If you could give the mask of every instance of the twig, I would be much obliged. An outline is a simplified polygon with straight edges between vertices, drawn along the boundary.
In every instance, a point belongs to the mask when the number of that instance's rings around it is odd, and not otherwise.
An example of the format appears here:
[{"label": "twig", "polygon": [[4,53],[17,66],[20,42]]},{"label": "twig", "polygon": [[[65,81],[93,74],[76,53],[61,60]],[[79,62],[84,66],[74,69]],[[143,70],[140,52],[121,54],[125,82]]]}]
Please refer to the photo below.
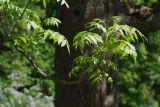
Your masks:
[{"label": "twig", "polygon": [[17,23],[17,21],[21,19],[23,16],[27,8],[31,2],[31,0],[28,0],[28,1],[25,7],[20,16],[15,23],[11,32],[11,36],[14,31],[16,27]]},{"label": "twig", "polygon": [[39,66],[35,63],[34,62],[28,54],[16,46],[12,43],[11,42],[12,45],[16,50],[18,52],[28,60],[31,66],[33,66],[36,71],[37,75],[38,76],[34,76],[41,79],[45,79],[50,80],[54,82],[66,85],[74,85],[78,84],[82,82],[88,78],[87,76],[82,77],[77,80],[63,80],[57,79],[51,76],[48,76],[43,70],[39,68]]},{"label": "twig", "polygon": [[47,77],[47,74],[46,74],[38,67],[39,66],[35,64],[31,58],[31,56],[30,58],[28,54],[27,56],[27,53],[22,50],[14,45],[15,44],[12,44],[15,49],[25,57],[34,68],[34,69],[38,71],[37,72],[40,76],[45,77]]}]

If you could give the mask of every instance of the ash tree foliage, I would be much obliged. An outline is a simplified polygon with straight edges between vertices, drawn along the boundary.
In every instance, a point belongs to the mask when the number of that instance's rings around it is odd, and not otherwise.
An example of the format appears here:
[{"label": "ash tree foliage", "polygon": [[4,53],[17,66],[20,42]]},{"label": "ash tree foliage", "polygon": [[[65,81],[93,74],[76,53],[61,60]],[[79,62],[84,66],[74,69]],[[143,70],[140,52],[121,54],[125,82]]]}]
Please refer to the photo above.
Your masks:
[{"label": "ash tree foliage", "polygon": [[[86,31],[79,32],[74,38],[74,42],[73,45],[76,49],[79,48],[83,55],[76,58],[75,58],[74,62],[74,66],[70,73],[70,77],[85,73],[92,82],[92,83],[99,84],[99,82],[105,78],[108,78],[109,81],[112,82],[112,79],[109,73],[109,69],[116,70],[117,70],[116,65],[113,61],[115,55],[117,55],[120,57],[124,57],[129,56],[133,57],[133,58],[136,63],[136,59],[137,55],[135,47],[130,43],[138,41],[139,35],[142,39],[146,39],[142,33],[137,29],[133,27],[127,25],[123,25],[119,24],[121,17],[116,16],[112,16],[114,17],[111,17],[107,20],[98,19],[94,19],[90,22],[85,25],[85,27]],[[85,53],[85,48],[89,48],[89,52]]]},{"label": "ash tree foliage", "polygon": [[[36,35],[40,35],[35,28],[42,28],[42,22],[40,26],[40,27],[35,26],[37,22],[44,21],[45,13],[44,9],[34,2],[30,2],[35,5],[30,4],[27,9],[28,13],[24,13],[23,17],[21,16],[25,6],[28,2],[25,0],[14,0],[10,1],[4,0],[0,0],[0,9],[1,7],[0,14],[1,19],[0,26],[1,26],[0,31],[0,68],[0,76],[1,74],[0,83],[0,107],[24,107],[31,106],[35,105],[39,107],[45,107],[43,106],[53,107],[53,97],[47,97],[52,95],[54,95],[54,84],[52,81],[48,81],[40,79],[32,78],[33,70],[29,65],[27,61],[22,57],[25,51],[25,55],[29,55],[30,59],[35,60],[41,68],[46,70],[49,75],[53,73],[53,60],[49,58],[54,56],[54,50],[52,46],[47,41],[44,46],[44,34],[41,38]],[[15,50],[14,44],[17,48],[22,50],[19,52]],[[14,25],[15,26],[13,34],[12,32]],[[47,87],[45,89],[42,87]],[[34,17],[31,16],[36,16]]]},{"label": "ash tree foliage", "polygon": [[[121,57],[128,56],[132,56],[135,61],[137,56],[136,49],[131,43],[138,41],[138,37],[139,35],[142,39],[146,39],[141,32],[135,28],[127,25],[123,25],[119,24],[121,18],[115,16],[108,19],[94,19],[90,22],[85,25],[86,31],[79,32],[75,37],[73,41],[73,45],[75,49],[79,48],[82,53],[82,56],[77,57],[74,62],[73,68],[69,75],[70,77],[78,75],[83,70],[86,72],[84,73],[90,77],[88,78],[94,82],[92,83],[99,83],[106,76],[111,82],[112,79],[107,72],[108,68],[117,69],[113,61],[112,62],[113,56],[117,54]],[[49,79],[53,79],[40,68],[35,62],[30,53],[33,52],[35,47],[39,45],[44,45],[47,40],[53,41],[53,44],[57,43],[58,45],[62,47],[66,46],[70,54],[70,47],[68,42],[64,35],[51,29],[45,29],[44,26],[53,26],[57,27],[62,22],[58,19],[53,17],[47,18],[43,20],[39,18],[38,12],[30,7],[30,5],[35,5],[39,2],[43,2],[44,9],[46,6],[46,0],[30,0],[21,2],[22,4],[17,5],[17,1],[2,0],[0,6],[1,14],[1,29],[5,35],[5,39],[10,47],[24,56],[34,68],[39,76],[45,78]],[[63,0],[56,0],[62,5],[66,5],[67,8],[69,8],[67,3]],[[85,48],[90,46],[90,50],[86,56],[85,54]],[[11,21],[15,21],[9,26],[7,24]]]},{"label": "ash tree foliage", "polygon": [[[1,31],[2,31],[4,35],[4,39],[12,49],[20,53],[25,57],[27,58],[30,63],[37,71],[40,74],[44,76],[46,75],[35,63],[30,55],[31,52],[33,52],[35,47],[39,45],[44,45],[46,41],[47,40],[54,41],[53,44],[57,44],[56,43],[61,46],[61,47],[66,46],[69,52],[69,44],[65,37],[61,34],[58,32],[54,31],[50,29],[44,29],[44,26],[58,26],[61,22],[57,19],[53,17],[47,18],[43,19],[45,20],[40,19],[38,11],[35,10],[30,6],[35,5],[36,5],[37,2],[41,2],[40,0],[36,1],[28,0],[29,1],[23,0],[25,1],[19,1],[20,2],[17,6],[18,1],[16,0],[11,1],[7,0],[4,0],[0,1],[1,25]],[[45,0],[41,1],[43,2],[44,7],[46,7],[46,2]],[[57,2],[61,2],[62,5],[66,4],[63,0]]]}]

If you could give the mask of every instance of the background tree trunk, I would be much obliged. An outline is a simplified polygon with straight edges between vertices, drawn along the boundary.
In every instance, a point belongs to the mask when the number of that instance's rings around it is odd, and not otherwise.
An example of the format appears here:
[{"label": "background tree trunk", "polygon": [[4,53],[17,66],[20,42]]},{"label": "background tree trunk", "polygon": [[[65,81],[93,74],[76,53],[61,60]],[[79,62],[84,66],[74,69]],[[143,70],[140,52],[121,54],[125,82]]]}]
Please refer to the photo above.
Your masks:
[{"label": "background tree trunk", "polygon": [[[113,101],[115,104],[114,95],[112,92],[112,90],[109,86],[107,87],[106,81],[105,79],[100,87],[92,86],[89,82],[85,81],[79,84],[70,85],[66,85],[58,83],[56,85],[56,91],[55,106],[58,107],[113,107]],[[60,27],[60,32],[66,36],[71,44],[72,44],[73,37],[74,37],[76,33],[82,30],[85,23],[89,20],[96,17],[103,17],[103,18],[108,16],[109,15],[105,13],[105,9],[104,5],[106,4],[106,0],[72,0],[68,2],[70,6],[70,10],[69,10],[62,8],[60,12],[60,18],[62,22],[62,24]],[[76,53],[72,48],[71,50],[71,54],[69,55],[65,49],[57,48],[56,50],[56,54],[55,58],[56,62],[55,67],[56,65],[56,78],[61,79],[66,79],[67,81],[69,71],[70,71],[72,66],[73,60],[80,53]],[[107,90],[108,87],[108,92]]]},{"label": "background tree trunk", "polygon": [[[70,9],[68,10],[64,7],[61,8],[59,14],[60,12],[60,20],[62,21],[62,25],[60,27],[60,32],[66,36],[72,46],[72,44],[73,38],[77,32],[82,31],[83,29],[83,25],[89,20],[93,18],[99,17],[100,18],[106,18],[113,15],[120,15],[124,17],[124,21],[130,25],[134,25],[144,32],[153,31],[159,28],[160,24],[158,24],[150,29],[148,28],[147,24],[153,25],[157,21],[153,21],[154,17],[152,17],[153,19],[147,20],[150,16],[153,13],[147,13],[148,16],[144,16],[143,13],[139,14],[139,10],[135,16],[133,11],[142,7],[132,7],[121,4],[119,0],[68,0],[69,6],[70,4]],[[56,83],[56,89],[55,106],[58,107],[118,107],[117,95],[116,76],[117,78],[116,73],[112,73],[112,74],[114,81],[112,88],[109,83],[108,85],[106,80],[103,80],[102,85],[101,83],[100,87],[96,87],[92,85],[87,81],[82,82],[82,83],[71,85],[65,85],[60,83]],[[56,51],[55,62],[56,78],[64,80],[68,80],[68,74],[71,70],[73,61],[76,56],[80,55],[80,53],[76,51],[71,47],[71,54],[68,54],[67,50],[65,49],[59,48],[57,47]],[[137,16],[141,14],[141,18],[146,18],[142,20],[141,21],[137,20],[139,16]],[[155,12],[156,20],[160,17],[158,16],[160,15]],[[134,9],[131,13],[130,9]]]}]

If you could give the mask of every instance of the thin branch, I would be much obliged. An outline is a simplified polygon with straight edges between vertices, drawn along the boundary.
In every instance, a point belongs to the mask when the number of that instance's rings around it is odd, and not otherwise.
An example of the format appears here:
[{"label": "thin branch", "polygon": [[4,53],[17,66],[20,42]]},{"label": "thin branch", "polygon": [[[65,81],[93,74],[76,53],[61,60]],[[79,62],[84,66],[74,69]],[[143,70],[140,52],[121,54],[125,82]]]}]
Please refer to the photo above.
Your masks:
[{"label": "thin branch", "polygon": [[[73,81],[66,80],[62,80],[56,79],[53,77],[47,75],[43,70],[39,68],[39,66],[35,63],[34,62],[28,54],[21,49],[16,46],[15,46],[13,42],[11,42],[12,45],[16,50],[18,52],[28,60],[31,66],[33,66],[36,71],[37,75],[38,76],[34,76],[37,78],[50,80],[55,82],[67,85],[73,85],[78,84],[87,79],[89,77],[85,76],[87,77],[82,77],[77,80],[71,80]],[[2,22],[1,26],[4,33],[8,36],[9,36],[9,35],[5,29],[3,25],[3,23],[0,19],[1,24]]]},{"label": "thin branch", "polygon": [[55,82],[67,85],[72,85],[80,83],[88,78],[87,76],[85,77],[83,77],[77,80],[70,80],[72,81],[66,80],[62,80],[56,79],[53,77],[47,75],[43,70],[38,67],[39,66],[35,64],[31,58],[30,56],[29,58],[29,54],[28,56],[24,51],[12,44],[16,50],[24,56],[34,68],[36,71],[38,78],[43,79],[51,80]]},{"label": "thin branch", "polygon": [[28,0],[28,2],[25,7],[23,11],[18,19],[15,23],[12,30],[10,34],[5,30],[2,20],[0,20],[1,26],[4,33],[5,34],[8,36],[11,41],[10,41],[12,46],[14,47],[17,52],[18,52],[28,60],[31,66],[33,66],[36,71],[37,75],[36,78],[45,79],[53,81],[59,83],[67,85],[71,85],[78,84],[87,79],[89,77],[85,76],[87,77],[82,77],[77,80],[70,80],[72,81],[66,80],[62,80],[56,79],[53,77],[49,76],[41,69],[39,67],[31,58],[28,54],[21,49],[15,45],[14,44],[13,40],[10,37],[14,31],[17,25],[17,21],[20,20],[23,16],[25,13],[25,12],[31,1],[32,0]]},{"label": "thin branch", "polygon": [[[16,49],[16,51],[23,55],[29,62],[34,68],[35,70],[36,68],[37,72],[40,76],[41,77],[47,77],[47,74],[46,74],[35,64],[31,58],[32,57],[28,57],[30,56],[26,54],[28,53],[26,53],[22,50],[16,46],[14,44],[12,40],[11,42],[12,46]],[[6,36],[10,37],[9,36],[9,35],[7,31],[5,30],[2,20],[0,20],[2,31],[3,29],[4,34],[6,34]]]},{"label": "thin branch", "polygon": [[15,23],[11,32],[11,35],[13,33],[17,25],[17,22],[19,19],[20,21],[23,16],[26,10],[31,2],[31,0],[28,0],[28,1],[25,7],[20,16]]},{"label": "thin branch", "polygon": [[47,77],[47,74],[42,71],[38,66],[36,63],[34,63],[32,59],[31,60],[31,56],[30,58],[29,55],[25,52],[13,44],[12,44],[15,49],[25,57],[34,68],[36,71],[37,69],[37,72],[40,76],[45,77]]},{"label": "thin branch", "polygon": [[78,80],[64,80],[55,78],[51,76],[42,77],[41,75],[41,77],[38,75],[39,76],[35,75],[34,76],[30,76],[32,77],[40,79],[44,79],[53,81],[53,82],[65,85],[75,85],[81,83],[86,80],[87,80],[89,76],[85,76],[85,77],[77,79]]}]

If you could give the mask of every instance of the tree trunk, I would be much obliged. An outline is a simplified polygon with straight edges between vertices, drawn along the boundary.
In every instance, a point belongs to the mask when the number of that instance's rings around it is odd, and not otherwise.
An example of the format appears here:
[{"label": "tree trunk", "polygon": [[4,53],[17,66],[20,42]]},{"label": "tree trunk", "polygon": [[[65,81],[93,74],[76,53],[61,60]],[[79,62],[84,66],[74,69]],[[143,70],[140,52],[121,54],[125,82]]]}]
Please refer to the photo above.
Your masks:
[{"label": "tree trunk", "polygon": [[[70,4],[70,9],[68,10],[64,7],[61,8],[59,14],[60,12],[60,19],[62,23],[60,27],[60,32],[66,36],[69,41],[70,44],[72,45],[73,38],[77,32],[82,31],[83,29],[83,25],[89,20],[93,18],[99,17],[100,18],[106,18],[113,15],[120,15],[125,16],[125,17],[124,21],[128,23],[129,24],[134,25],[134,24],[141,30],[146,32],[147,29],[147,31],[151,30],[151,31],[155,30],[160,27],[160,24],[156,24],[158,25],[152,27],[152,29],[148,29],[148,28],[147,24],[154,25],[155,21],[153,21],[155,16],[151,17],[148,16],[153,13],[147,13],[148,17],[141,14],[138,15],[142,15],[142,18],[146,18],[140,21],[140,24],[137,15],[133,16],[134,12],[134,8],[137,9],[137,7],[133,7],[125,6],[122,4],[120,4],[120,0],[68,0],[69,6]],[[117,94],[117,88],[116,84],[117,82],[117,78],[116,80],[117,75],[116,73],[112,71],[112,75],[114,80],[113,86],[109,84],[108,84],[106,80],[103,80],[101,85],[98,87],[92,85],[87,81],[85,81],[81,83],[71,85],[67,85],[59,83],[56,83],[56,89],[55,106],[58,107],[118,107]],[[80,55],[80,53],[74,50],[71,45],[71,54],[68,54],[68,53],[66,49],[58,48],[57,46],[55,58],[55,68],[56,72],[55,74],[56,78],[64,80],[68,80],[68,74],[71,70],[73,61],[76,56]],[[155,18],[156,20],[160,19],[159,14],[158,15],[155,11],[156,16]],[[129,18],[128,15],[132,15]],[[146,20],[149,18],[150,20]],[[138,14],[139,12],[136,11]]]},{"label": "tree trunk", "polygon": [[[103,80],[102,84],[98,87],[91,85],[88,81],[84,81],[84,82],[72,85],[66,85],[58,83],[56,83],[56,91],[55,106],[58,107],[114,107],[115,101],[115,95],[112,90],[114,90],[115,86],[111,89],[109,85],[107,87],[107,83],[106,80]],[[62,24],[60,27],[60,32],[66,36],[70,43],[71,44],[72,44],[73,38],[77,32],[82,31],[83,29],[84,24],[89,20],[93,18],[99,17],[103,18],[108,17],[109,14],[105,13],[105,8],[106,0],[70,0],[69,2],[70,8],[69,10],[62,8],[60,12],[60,18],[62,22]],[[73,60],[76,56],[80,55],[80,53],[73,50],[71,46],[71,54],[68,54],[67,50],[60,48],[57,47],[56,52],[55,61],[56,61],[55,65],[56,69],[56,78],[61,79],[68,79],[68,74],[70,71],[72,66]]]}]

